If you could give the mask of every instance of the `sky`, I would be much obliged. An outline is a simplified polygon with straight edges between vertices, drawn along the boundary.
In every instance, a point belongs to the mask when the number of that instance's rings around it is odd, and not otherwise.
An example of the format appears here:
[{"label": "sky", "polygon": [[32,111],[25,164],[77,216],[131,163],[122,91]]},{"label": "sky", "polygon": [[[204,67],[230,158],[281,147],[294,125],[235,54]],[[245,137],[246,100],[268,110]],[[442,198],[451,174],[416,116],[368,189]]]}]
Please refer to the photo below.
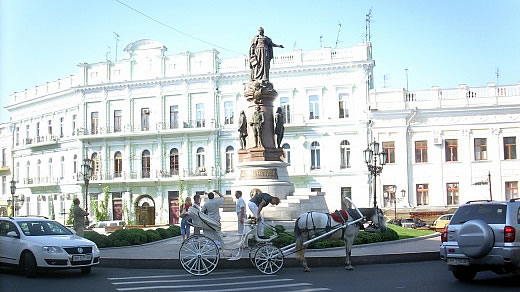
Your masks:
[{"label": "sky", "polygon": [[61,0],[32,1],[24,0],[0,0],[0,123],[9,121],[9,113],[3,108],[9,104],[9,94],[77,73],[79,63],[104,62],[109,51],[108,58],[114,61],[116,54],[116,37],[114,32],[118,34],[117,52],[118,60],[124,56],[123,48],[130,43],[142,39],[152,39],[162,42],[168,49],[167,55],[189,51],[194,52],[215,48],[220,52],[219,57],[224,58],[247,54],[248,47],[259,26],[264,27],[266,33],[275,43],[284,45],[285,49],[276,49],[275,53],[288,53],[294,49],[315,50],[321,47],[343,48],[362,43],[365,39],[366,15],[371,10],[371,39],[373,48],[375,87],[405,88],[407,67],[409,90],[429,89],[433,86],[453,88],[463,84],[471,86],[484,86],[497,80],[496,72],[498,67],[498,85],[520,84],[520,1],[514,0],[439,0],[433,1],[413,0],[309,0],[290,1],[272,0],[194,0],[190,1],[162,0],[79,0],[75,1]]}]

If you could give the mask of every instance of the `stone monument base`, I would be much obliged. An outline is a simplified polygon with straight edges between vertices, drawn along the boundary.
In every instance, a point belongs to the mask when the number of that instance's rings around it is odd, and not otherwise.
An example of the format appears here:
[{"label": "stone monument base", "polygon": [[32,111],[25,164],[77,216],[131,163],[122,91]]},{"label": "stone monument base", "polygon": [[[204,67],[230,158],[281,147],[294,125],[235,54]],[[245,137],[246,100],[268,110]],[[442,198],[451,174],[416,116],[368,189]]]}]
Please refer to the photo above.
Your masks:
[{"label": "stone monument base", "polygon": [[237,190],[241,190],[245,200],[250,199],[250,191],[255,188],[259,189],[263,192],[268,193],[273,196],[279,197],[282,200],[287,198],[287,196],[293,195],[295,190],[294,185],[290,182],[287,170],[288,163],[278,161],[249,161],[238,164],[237,168],[239,171],[239,175],[232,187],[232,194]]},{"label": "stone monument base", "polygon": [[280,162],[283,157],[283,150],[280,148],[270,148],[266,149],[262,148],[251,148],[247,150],[239,150],[238,153],[239,163],[246,163],[256,161],[271,161],[276,162],[274,161]]}]

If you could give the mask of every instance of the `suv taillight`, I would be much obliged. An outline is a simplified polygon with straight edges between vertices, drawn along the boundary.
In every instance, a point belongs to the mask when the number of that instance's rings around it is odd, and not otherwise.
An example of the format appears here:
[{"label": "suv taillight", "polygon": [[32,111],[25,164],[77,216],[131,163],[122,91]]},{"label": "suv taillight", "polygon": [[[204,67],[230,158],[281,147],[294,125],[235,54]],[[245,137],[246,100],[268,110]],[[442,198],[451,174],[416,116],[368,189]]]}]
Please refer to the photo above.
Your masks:
[{"label": "suv taillight", "polygon": [[448,225],[446,225],[442,233],[441,234],[441,242],[447,242],[448,240],[447,241],[448,229]]},{"label": "suv taillight", "polygon": [[504,229],[504,242],[514,242],[515,240],[515,228],[510,226],[505,226]]}]

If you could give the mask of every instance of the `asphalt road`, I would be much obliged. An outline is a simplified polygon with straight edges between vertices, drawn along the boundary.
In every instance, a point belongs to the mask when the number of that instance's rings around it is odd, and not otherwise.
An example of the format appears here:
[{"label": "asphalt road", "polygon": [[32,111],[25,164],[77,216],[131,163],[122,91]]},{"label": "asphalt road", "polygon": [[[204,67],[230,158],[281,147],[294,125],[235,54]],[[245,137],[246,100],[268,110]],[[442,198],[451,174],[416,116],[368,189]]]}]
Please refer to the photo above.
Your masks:
[{"label": "asphalt road", "polygon": [[310,292],[315,291],[430,291],[517,291],[520,287],[520,276],[502,275],[486,272],[477,274],[476,280],[470,283],[463,283],[456,280],[447,269],[445,263],[440,261],[356,266],[354,271],[347,271],[338,267],[316,267],[309,273],[304,273],[300,268],[284,268],[275,275],[264,275],[254,269],[216,269],[210,276],[198,277],[192,276],[179,269],[138,269],[94,268],[91,275],[84,276],[77,270],[43,272],[38,277],[29,279],[11,269],[0,268],[0,292],[24,292],[71,291],[75,292],[92,291],[98,292],[113,291],[206,291],[216,292],[221,291],[296,291]]}]

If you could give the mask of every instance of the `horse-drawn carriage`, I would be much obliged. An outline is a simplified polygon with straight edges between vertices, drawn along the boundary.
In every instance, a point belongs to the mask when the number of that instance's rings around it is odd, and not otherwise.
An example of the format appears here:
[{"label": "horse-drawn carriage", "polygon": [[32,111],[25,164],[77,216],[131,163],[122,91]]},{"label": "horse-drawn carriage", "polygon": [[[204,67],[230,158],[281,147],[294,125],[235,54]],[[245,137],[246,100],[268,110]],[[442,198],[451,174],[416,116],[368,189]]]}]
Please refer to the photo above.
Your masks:
[{"label": "horse-drawn carriage", "polygon": [[[273,274],[277,272],[283,267],[284,257],[297,252],[306,271],[309,271],[303,253],[306,246],[313,242],[325,237],[336,236],[341,236],[345,242],[346,250],[346,268],[351,270],[350,259],[350,252],[354,239],[357,235],[363,221],[368,218],[382,229],[386,228],[381,210],[365,209],[359,209],[347,198],[352,208],[339,213],[339,222],[330,219],[336,216],[324,213],[310,212],[302,214],[295,223],[295,230],[296,242],[284,247],[279,248],[271,244],[272,240],[278,236],[275,228],[265,223],[266,227],[271,229],[273,233],[268,239],[262,239],[257,236],[257,225],[255,221],[246,223],[247,232],[240,236],[239,245],[231,248],[224,245],[220,223],[193,207],[188,210],[193,226],[203,230],[203,235],[193,235],[184,240],[179,251],[179,260],[185,271],[193,275],[201,276],[211,273],[216,267],[221,257],[230,260],[239,260],[244,249],[249,248],[249,258],[254,267],[264,274]],[[248,242],[251,237],[255,238],[257,245],[248,248]]]}]

